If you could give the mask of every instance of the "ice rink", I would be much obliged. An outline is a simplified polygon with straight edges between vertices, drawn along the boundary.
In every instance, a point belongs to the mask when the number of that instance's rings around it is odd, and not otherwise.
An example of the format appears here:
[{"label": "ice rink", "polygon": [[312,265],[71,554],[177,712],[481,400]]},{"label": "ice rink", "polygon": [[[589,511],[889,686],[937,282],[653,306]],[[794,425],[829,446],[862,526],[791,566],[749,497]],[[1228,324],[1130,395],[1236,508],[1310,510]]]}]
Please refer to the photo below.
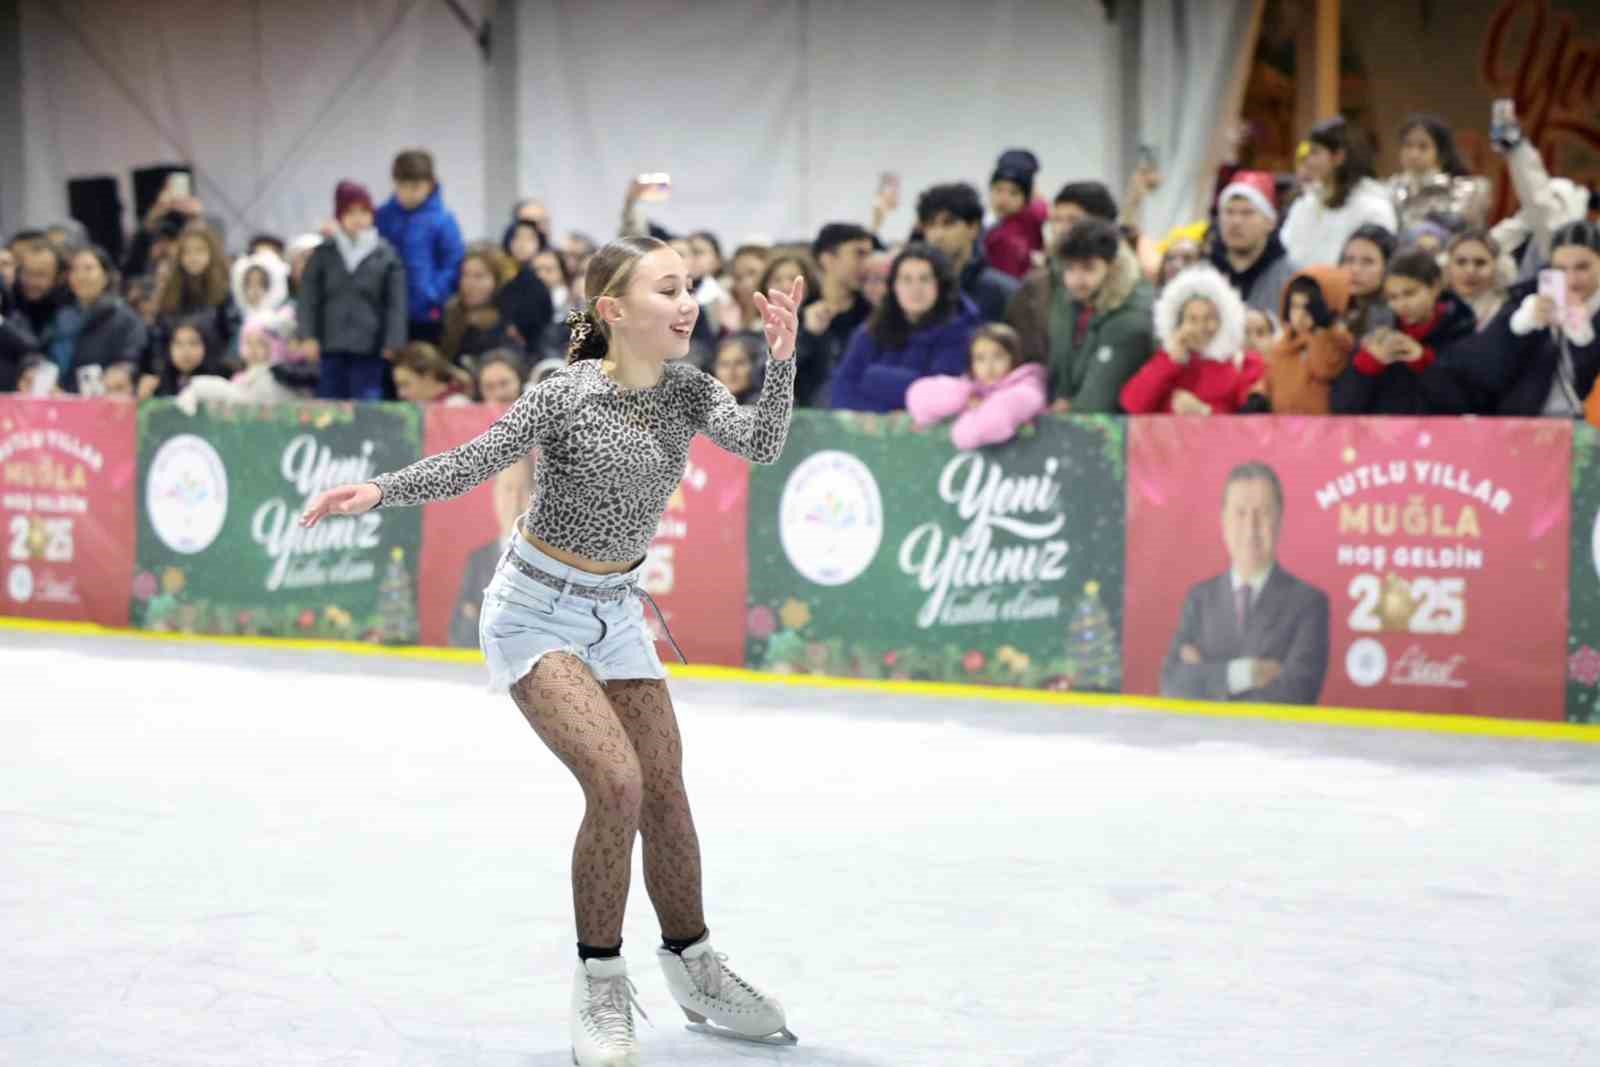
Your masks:
[{"label": "ice rink", "polygon": [[[637,874],[624,945],[652,1025],[639,1021],[645,1064],[938,1065],[1405,1065],[1582,1067],[1600,1060],[1600,747],[702,682],[674,684],[703,851],[711,931],[733,967],[782,998],[801,1045],[771,1050],[688,1034],[653,959],[658,930]],[[575,962],[567,869],[581,794],[506,699],[483,693],[480,669],[376,658],[0,633],[0,1065],[37,1066],[555,1067],[570,1063],[565,1017]]]}]

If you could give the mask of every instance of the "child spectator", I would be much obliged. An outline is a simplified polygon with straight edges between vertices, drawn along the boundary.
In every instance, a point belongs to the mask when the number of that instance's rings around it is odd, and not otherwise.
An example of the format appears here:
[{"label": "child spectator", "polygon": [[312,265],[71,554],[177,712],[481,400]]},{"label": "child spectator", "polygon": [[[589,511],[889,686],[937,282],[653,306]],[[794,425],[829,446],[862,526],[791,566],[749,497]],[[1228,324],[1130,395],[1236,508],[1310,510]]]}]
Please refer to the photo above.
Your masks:
[{"label": "child spectator", "polygon": [[1284,291],[1282,311],[1285,328],[1267,356],[1266,372],[1244,411],[1270,410],[1274,414],[1322,415],[1331,412],[1331,386],[1348,365],[1354,344],[1342,317],[1349,307],[1350,276],[1340,267],[1310,267],[1295,276]]},{"label": "child spectator", "polygon": [[1348,238],[1363,224],[1377,224],[1394,234],[1399,228],[1389,191],[1374,179],[1371,158],[1364,136],[1341,117],[1317,124],[1310,133],[1310,151],[1304,163],[1313,183],[1291,206],[1280,235],[1292,263],[1299,267],[1336,264]]},{"label": "child spectator", "polygon": [[1507,265],[1502,263],[1501,251],[1497,242],[1483,228],[1466,231],[1452,239],[1446,249],[1446,286],[1473,310],[1479,330],[1485,328],[1505,304]]},{"label": "child spectator", "polygon": [[543,233],[535,223],[521,219],[513,219],[506,229],[502,239],[502,250],[520,266],[531,266],[535,256],[546,248]]},{"label": "child spectator", "polygon": [[1274,313],[1247,306],[1246,321],[1246,349],[1263,354],[1268,352],[1277,335],[1280,325],[1277,317]]},{"label": "child spectator", "polygon": [[178,322],[198,316],[208,316],[211,320],[209,335],[223,347],[212,355],[219,360],[236,333],[239,322],[239,309],[232,304],[228,267],[219,236],[208,224],[196,221],[185,226],[178,239],[175,264],[162,283],[157,297],[155,326],[149,332],[150,341],[141,369],[140,396],[148,397],[161,381],[167,380],[162,364],[171,348],[172,332]]},{"label": "child spectator", "polygon": [[107,365],[104,369],[102,376],[103,395],[107,398],[121,401],[132,402],[136,399],[138,364],[131,360],[124,360]]},{"label": "child spectator", "polygon": [[523,391],[524,381],[523,361],[514,349],[503,348],[486,352],[478,363],[476,378],[478,397],[482,403],[503,406],[508,406],[516,401]]},{"label": "child spectator", "polygon": [[304,357],[321,364],[316,396],[325,399],[382,400],[386,357],[405,344],[407,279],[398,254],[374,230],[371,198],[364,187],[350,180],[338,184],[335,195],[336,231],[313,251],[305,269],[296,309]]},{"label": "child spectator", "polygon": [[226,377],[226,368],[222,360],[223,345],[215,332],[215,316],[202,312],[176,320],[167,335],[169,348],[162,362],[158,385],[154,395],[160,397],[177,397],[197,378],[203,376]]},{"label": "child spectator", "polygon": [[234,304],[243,318],[260,313],[275,313],[285,306],[289,299],[288,268],[281,258],[269,251],[238,258],[231,269],[231,288]]},{"label": "child spectator", "polygon": [[1383,285],[1390,257],[1394,254],[1396,246],[1395,235],[1379,226],[1366,224],[1356,230],[1347,241],[1341,253],[1340,265],[1351,279],[1350,307],[1344,316],[1354,338],[1363,339],[1374,329],[1393,326],[1394,319],[1385,300]]},{"label": "child spectator", "polygon": [[1473,312],[1460,298],[1444,290],[1443,276],[1435,256],[1415,248],[1396,255],[1388,267],[1384,290],[1395,324],[1364,336],[1358,353],[1334,383],[1331,398],[1333,412],[1343,414],[1449,415],[1466,413],[1470,406],[1466,387],[1451,370],[1451,350],[1477,330]]},{"label": "child spectator", "polygon": [[1199,264],[1179,273],[1164,289],[1154,308],[1155,329],[1164,342],[1160,351],[1121,389],[1121,407],[1130,414],[1234,414],[1242,408],[1266,369],[1259,352],[1246,349],[1246,308],[1240,295],[1220,272],[1208,264]]},{"label": "child spectator", "polygon": [[968,344],[980,321],[976,308],[961,294],[944,256],[930,246],[915,243],[900,253],[892,263],[886,296],[871,318],[854,333],[832,383],[832,408],[887,413],[904,409],[906,392],[914,380],[932,374],[959,375],[966,368]]},{"label": "child spectator", "polygon": [[1021,148],[1002,152],[990,181],[990,206],[997,218],[984,240],[984,252],[990,266],[1020,281],[1034,265],[1034,257],[1044,249],[1043,227],[1051,211],[1044,202],[1033,198],[1034,179],[1039,169],[1039,161],[1033,153]]},{"label": "child spectator", "polygon": [[396,249],[405,267],[410,339],[437,343],[442,335],[444,305],[455,290],[465,250],[457,220],[444,206],[431,154],[423,150],[405,150],[396,156],[392,169],[395,195],[378,210],[376,224],[381,235]]},{"label": "child spectator", "polygon": [[1048,367],[1053,395],[1052,411],[1107,414],[1117,412],[1120,390],[1154,353],[1151,288],[1143,279],[1137,260],[1115,223],[1091,217],[1077,223],[1057,247],[1052,263],[1056,269],[1042,283],[1023,287],[1007,316],[1021,337],[1025,359],[1039,358]]},{"label": "child spectator", "polygon": [[1487,179],[1473,176],[1460,157],[1450,128],[1438,116],[1411,115],[1401,127],[1400,172],[1389,178],[1388,185],[1402,231],[1422,224],[1435,215],[1457,216],[1470,226],[1483,226],[1488,215],[1490,184]]},{"label": "child spectator", "polygon": [[713,369],[714,375],[729,390],[740,405],[752,405],[759,399],[765,371],[757,336],[747,333],[739,333],[728,337],[718,346]]},{"label": "child spectator", "polygon": [[515,342],[510,333],[510,320],[501,311],[499,301],[502,290],[515,275],[515,264],[497,248],[491,245],[474,245],[466,253],[461,263],[458,290],[446,305],[443,321],[444,326],[440,350],[444,356],[459,365],[470,367],[477,355]]},{"label": "child spectator", "polygon": [[435,403],[457,406],[471,403],[472,378],[467,372],[451,363],[432,345],[425,342],[412,342],[404,347],[396,358],[394,368],[396,390],[402,401],[424,406]]},{"label": "child spectator", "polygon": [[240,404],[280,404],[304,398],[308,390],[291,386],[288,382],[296,380],[279,375],[279,369],[293,362],[289,345],[280,332],[284,321],[272,312],[262,312],[247,318],[240,332],[240,354],[246,366],[230,379],[205,375],[193,376],[178,395],[179,407],[192,415],[200,401]]},{"label": "child spectator", "polygon": [[73,253],[69,260],[68,284],[81,316],[76,334],[72,339],[68,361],[59,365],[61,388],[68,393],[99,393],[104,365],[139,358],[147,348],[147,331],[143,322],[118,294],[116,269],[108,253],[98,246],[88,246]]},{"label": "child spectator", "polygon": [[964,376],[935,375],[916,380],[907,391],[906,405],[915,425],[923,429],[942,419],[955,417],[950,436],[956,448],[966,451],[1011,440],[1021,426],[1038,416],[1046,407],[1046,370],[1041,364],[1022,361],[1020,339],[1012,328],[1003,324],[985,324],[974,333],[968,352],[968,370]]},{"label": "child spectator", "polygon": [[287,247],[283,238],[271,233],[259,233],[251,237],[247,247],[247,255],[252,257],[264,254],[273,256],[287,268],[288,263],[287,254]]}]

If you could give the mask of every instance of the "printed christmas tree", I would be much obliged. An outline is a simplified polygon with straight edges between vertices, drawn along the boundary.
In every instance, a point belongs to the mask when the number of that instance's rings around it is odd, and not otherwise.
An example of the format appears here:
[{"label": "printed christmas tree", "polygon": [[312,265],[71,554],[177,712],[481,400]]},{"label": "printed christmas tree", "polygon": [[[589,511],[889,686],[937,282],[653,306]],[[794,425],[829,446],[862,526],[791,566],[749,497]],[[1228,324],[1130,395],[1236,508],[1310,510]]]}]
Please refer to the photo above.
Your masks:
[{"label": "printed christmas tree", "polygon": [[413,583],[404,564],[405,554],[403,549],[395,547],[391,553],[390,561],[378,592],[377,608],[383,641],[390,643],[415,644],[419,632]]},{"label": "printed christmas tree", "polygon": [[1074,666],[1074,688],[1084,690],[1118,691],[1122,682],[1119,644],[1108,613],[1100,597],[1100,584],[1096,581],[1089,581],[1069,623],[1067,639],[1067,658]]}]

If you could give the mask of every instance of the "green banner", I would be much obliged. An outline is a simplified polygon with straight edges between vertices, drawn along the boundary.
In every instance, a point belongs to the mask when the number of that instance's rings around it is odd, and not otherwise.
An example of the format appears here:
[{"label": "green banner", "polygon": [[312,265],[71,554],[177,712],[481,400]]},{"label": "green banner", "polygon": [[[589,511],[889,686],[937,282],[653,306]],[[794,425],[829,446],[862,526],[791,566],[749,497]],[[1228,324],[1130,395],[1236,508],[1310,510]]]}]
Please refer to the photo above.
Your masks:
[{"label": "green banner", "polygon": [[1575,424],[1571,473],[1572,490],[1568,620],[1568,663],[1566,693],[1566,718],[1572,722],[1600,724],[1600,462],[1600,433],[1586,423]]},{"label": "green banner", "polygon": [[781,462],[752,470],[749,510],[749,569],[746,664],[756,670],[855,677],[957,681],[1070,690],[1116,691],[1120,684],[1124,549],[1124,436],[1121,424],[1109,418],[1043,418],[1005,445],[967,453],[954,450],[946,428],[916,432],[905,415],[801,412],[795,417]]},{"label": "green banner", "polygon": [[155,402],[139,408],[139,520],[132,617],[136,626],[152,630],[413,643],[417,641],[416,576],[422,509],[408,508],[326,519],[308,531],[297,523],[306,500],[330,486],[362,481],[417,460],[421,449],[421,414],[411,404],[218,407],[188,416],[170,402]]}]

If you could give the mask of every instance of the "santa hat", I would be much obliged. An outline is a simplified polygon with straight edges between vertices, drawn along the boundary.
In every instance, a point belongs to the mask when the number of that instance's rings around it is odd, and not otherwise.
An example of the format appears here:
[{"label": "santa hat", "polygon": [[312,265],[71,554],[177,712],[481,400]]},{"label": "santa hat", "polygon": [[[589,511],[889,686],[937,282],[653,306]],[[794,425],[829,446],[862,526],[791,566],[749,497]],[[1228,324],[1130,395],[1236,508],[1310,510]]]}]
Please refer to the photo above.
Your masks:
[{"label": "santa hat", "polygon": [[1275,184],[1271,174],[1259,171],[1240,171],[1235,173],[1231,181],[1222,191],[1218,200],[1219,211],[1230,199],[1243,198],[1275,224],[1278,219]]},{"label": "santa hat", "polygon": [[374,211],[372,199],[366,187],[359,183],[351,180],[345,180],[338,183],[335,194],[335,219],[342,218],[349,209],[356,206],[363,206],[369,213]]}]

